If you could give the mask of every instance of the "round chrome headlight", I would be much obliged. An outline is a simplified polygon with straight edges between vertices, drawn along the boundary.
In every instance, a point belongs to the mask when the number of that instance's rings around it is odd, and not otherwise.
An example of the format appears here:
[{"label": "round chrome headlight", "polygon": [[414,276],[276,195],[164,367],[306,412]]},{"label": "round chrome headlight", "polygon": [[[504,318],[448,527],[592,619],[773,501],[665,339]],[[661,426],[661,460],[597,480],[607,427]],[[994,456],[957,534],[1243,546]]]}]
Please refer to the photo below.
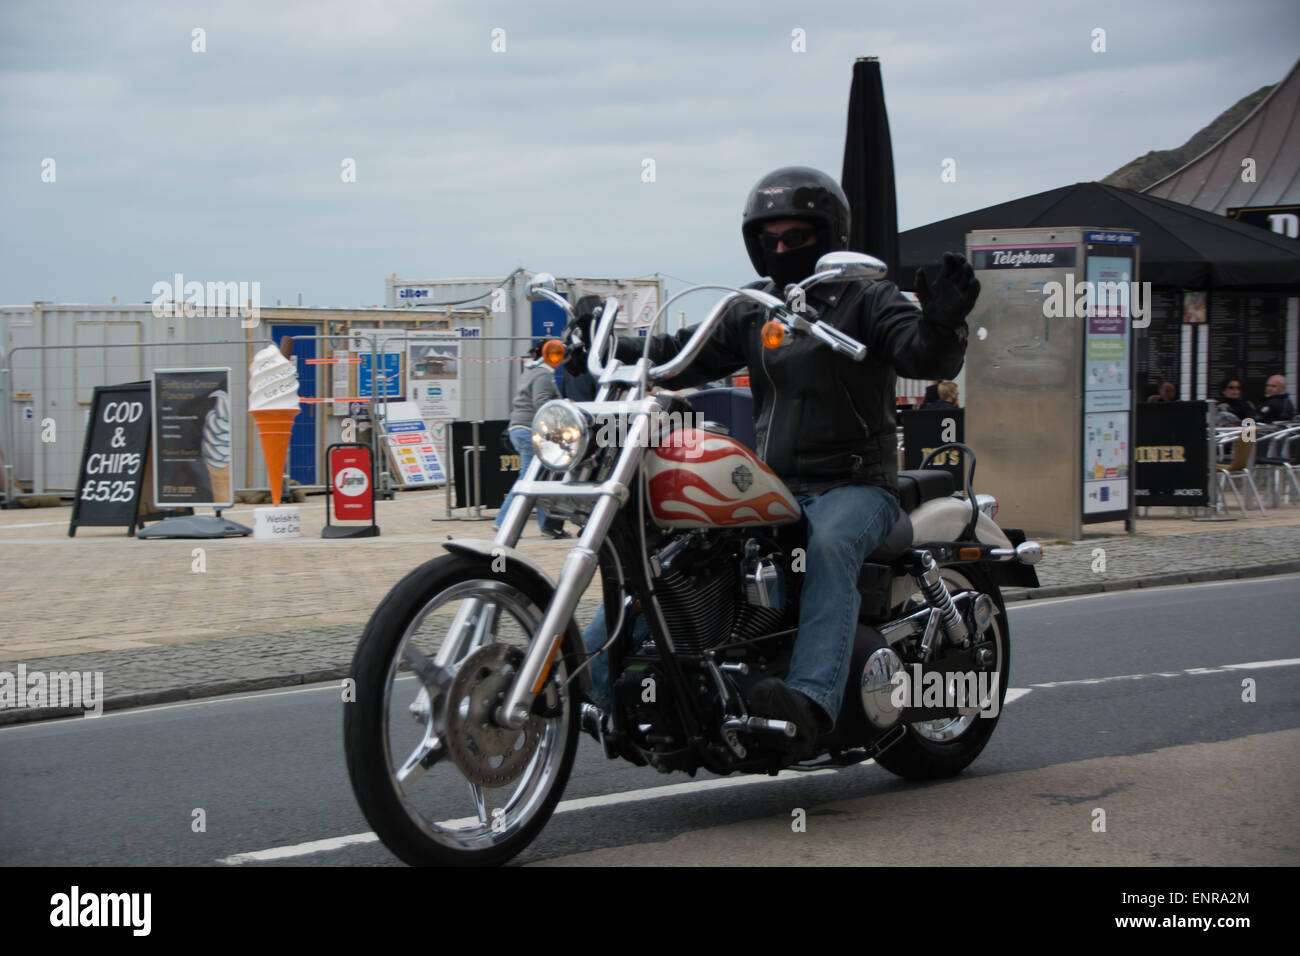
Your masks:
[{"label": "round chrome headlight", "polygon": [[535,415],[532,426],[532,444],[537,455],[547,468],[556,471],[566,471],[582,460],[587,451],[591,433],[591,425],[585,414],[571,401],[560,399],[545,403]]}]

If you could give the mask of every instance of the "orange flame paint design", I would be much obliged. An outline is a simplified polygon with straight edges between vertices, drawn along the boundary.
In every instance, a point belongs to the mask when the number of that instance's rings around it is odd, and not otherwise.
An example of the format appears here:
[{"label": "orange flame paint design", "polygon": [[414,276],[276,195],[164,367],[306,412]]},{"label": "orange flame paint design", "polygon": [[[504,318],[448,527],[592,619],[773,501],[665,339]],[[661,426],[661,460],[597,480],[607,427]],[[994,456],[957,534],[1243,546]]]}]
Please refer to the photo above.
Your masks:
[{"label": "orange flame paint design", "polygon": [[[655,475],[650,482],[650,496],[655,517],[661,520],[679,520],[697,518],[692,510],[700,512],[709,523],[720,526],[751,524],[787,519],[796,515],[782,495],[772,491],[756,496],[734,498],[721,491],[692,471],[682,468],[677,468]],[[703,502],[687,498],[686,488],[698,488],[718,502]],[[742,510],[756,512],[758,519],[748,515],[736,516]]]}]

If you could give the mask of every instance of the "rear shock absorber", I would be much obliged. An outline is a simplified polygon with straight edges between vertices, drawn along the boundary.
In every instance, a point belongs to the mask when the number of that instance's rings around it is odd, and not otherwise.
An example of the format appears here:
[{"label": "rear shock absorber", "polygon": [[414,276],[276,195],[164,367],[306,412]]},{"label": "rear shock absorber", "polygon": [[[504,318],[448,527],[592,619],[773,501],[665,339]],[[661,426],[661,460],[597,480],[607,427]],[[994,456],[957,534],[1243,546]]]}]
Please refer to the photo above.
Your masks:
[{"label": "rear shock absorber", "polygon": [[918,566],[914,574],[929,605],[939,613],[945,631],[950,641],[960,646],[964,646],[969,643],[968,631],[952,600],[939,568],[931,553],[927,550],[916,553]]}]

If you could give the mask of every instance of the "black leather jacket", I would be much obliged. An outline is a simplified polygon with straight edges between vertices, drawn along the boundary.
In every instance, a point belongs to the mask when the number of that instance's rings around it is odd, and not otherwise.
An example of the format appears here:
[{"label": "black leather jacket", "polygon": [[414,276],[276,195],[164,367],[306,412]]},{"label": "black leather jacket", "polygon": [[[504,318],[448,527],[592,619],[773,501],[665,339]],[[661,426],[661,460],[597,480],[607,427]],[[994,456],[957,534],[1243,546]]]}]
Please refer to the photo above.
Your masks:
[{"label": "black leather jacket", "polygon": [[[771,351],[762,347],[759,333],[765,318],[762,308],[742,301],[730,310],[689,369],[663,384],[671,388],[684,388],[714,380],[748,366],[754,401],[758,454],[794,493],[816,494],[842,484],[871,484],[897,491],[897,468],[895,402],[896,375],[922,379],[952,379],[963,365],[968,332],[964,320],[954,329],[926,318],[890,281],[861,280],[850,283],[820,286],[808,291],[808,303],[824,321],[868,346],[869,354],[858,363],[804,334]],[[676,355],[689,339],[694,327],[669,335],[654,336],[650,344],[650,359],[657,365]],[[644,341],[624,338],[618,344],[618,357],[626,362],[639,359]],[[755,283],[755,287],[773,291],[770,283]]]}]

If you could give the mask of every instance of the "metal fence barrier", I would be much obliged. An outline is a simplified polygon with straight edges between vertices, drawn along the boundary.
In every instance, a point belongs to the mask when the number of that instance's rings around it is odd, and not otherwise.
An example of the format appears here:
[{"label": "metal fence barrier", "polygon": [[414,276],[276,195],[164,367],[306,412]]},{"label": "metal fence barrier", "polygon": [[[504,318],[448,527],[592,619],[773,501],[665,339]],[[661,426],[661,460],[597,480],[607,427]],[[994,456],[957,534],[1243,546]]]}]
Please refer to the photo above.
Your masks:
[{"label": "metal fence barrier", "polygon": [[[261,347],[271,343],[271,339],[240,339],[19,346],[0,354],[0,400],[5,405],[0,415],[0,448],[4,450],[3,479],[6,507],[12,507],[18,498],[74,493],[94,387],[149,379],[156,368],[177,367],[187,361],[197,367],[218,365],[219,360],[178,351],[230,345]],[[30,466],[32,488],[28,493],[21,490],[18,473]],[[19,389],[17,378],[20,373],[33,379],[31,392]],[[58,362],[56,353],[71,353],[70,361]],[[237,370],[232,366],[232,388]]]}]

